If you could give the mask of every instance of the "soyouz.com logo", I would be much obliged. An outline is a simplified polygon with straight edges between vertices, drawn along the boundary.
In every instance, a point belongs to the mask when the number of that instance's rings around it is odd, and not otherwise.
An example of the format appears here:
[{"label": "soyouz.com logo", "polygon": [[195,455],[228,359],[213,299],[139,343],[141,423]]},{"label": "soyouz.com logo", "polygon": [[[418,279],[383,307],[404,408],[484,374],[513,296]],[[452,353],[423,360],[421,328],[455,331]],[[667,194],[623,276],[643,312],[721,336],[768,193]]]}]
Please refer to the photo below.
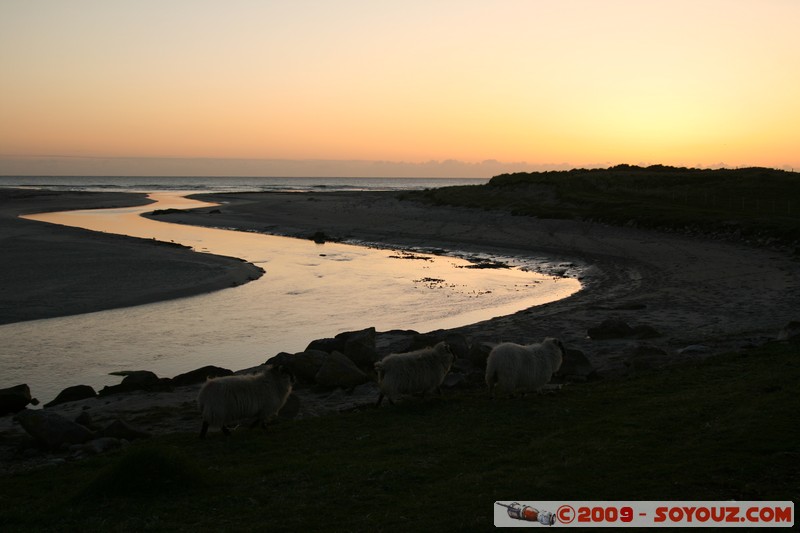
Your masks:
[{"label": "soyouz.com logo", "polygon": [[560,501],[511,502],[507,503],[497,501],[494,506],[494,526],[499,527],[540,527],[544,526],[573,527],[794,527],[794,503],[790,501],[586,501],[566,502]]}]

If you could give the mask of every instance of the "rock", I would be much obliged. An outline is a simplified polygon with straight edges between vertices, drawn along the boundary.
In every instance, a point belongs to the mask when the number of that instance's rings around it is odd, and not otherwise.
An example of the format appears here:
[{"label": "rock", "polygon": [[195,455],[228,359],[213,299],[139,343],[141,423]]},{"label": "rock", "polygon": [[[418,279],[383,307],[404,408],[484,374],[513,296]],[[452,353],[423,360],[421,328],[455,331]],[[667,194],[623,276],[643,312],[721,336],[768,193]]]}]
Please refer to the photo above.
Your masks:
[{"label": "rock", "polygon": [[98,429],[93,420],[92,417],[88,411],[82,411],[79,416],[75,418],[75,422],[83,426],[92,431],[94,431]]},{"label": "rock", "polygon": [[299,382],[309,384],[314,384],[316,376],[329,354],[321,350],[307,349],[306,351],[293,354],[282,352],[265,362],[265,364],[276,364],[285,366],[296,378]]},{"label": "rock", "polygon": [[623,339],[627,338],[644,339],[652,338],[661,336],[661,333],[650,326],[646,325],[640,325],[632,327],[622,320],[617,318],[611,318],[603,321],[599,326],[588,329],[588,334],[591,339],[596,340]]},{"label": "rock", "polygon": [[23,409],[28,405],[38,405],[39,401],[32,397],[28,384],[21,384],[8,388],[0,389],[0,416],[12,413],[17,413]]},{"label": "rock", "polygon": [[117,419],[96,434],[97,438],[104,437],[123,439],[130,441],[140,439],[145,439],[151,436],[148,432],[135,428],[125,421],[121,419]]},{"label": "rock", "polygon": [[406,352],[433,346],[441,342],[446,342],[454,355],[458,358],[468,358],[470,349],[469,344],[465,336],[458,333],[443,331],[439,331],[426,334],[418,334],[413,337],[411,346]]},{"label": "rock", "polygon": [[393,353],[402,353],[411,351],[412,342],[414,337],[420,334],[413,330],[392,330],[387,332],[381,332],[376,335],[376,349],[382,354],[387,355]]},{"label": "rock", "polygon": [[666,364],[669,358],[666,351],[659,347],[648,343],[639,343],[633,348],[628,359],[630,368],[635,371],[649,370],[654,368],[658,368]]},{"label": "rock", "polygon": [[605,320],[598,326],[588,329],[588,336],[594,340],[616,339],[629,337],[633,333],[633,329],[624,321],[620,319],[611,318]]},{"label": "rock", "polygon": [[631,337],[637,339],[647,339],[654,338],[662,336],[662,334],[652,327],[648,325],[638,325],[632,328]]},{"label": "rock", "polygon": [[77,401],[97,396],[96,391],[91,386],[85,385],[75,385],[67,388],[63,390],[51,401],[43,405],[45,408],[67,402]]},{"label": "rock", "polygon": [[444,332],[440,331],[436,332],[415,335],[411,340],[411,344],[409,348],[406,352],[409,352],[434,346],[444,340]]},{"label": "rock", "polygon": [[99,396],[105,396],[113,394],[137,391],[141,390],[148,391],[168,391],[172,389],[171,380],[167,378],[162,379],[152,372],[148,371],[133,371],[127,373],[120,384],[111,386],[107,386],[100,390]]},{"label": "rock", "polygon": [[560,368],[556,375],[564,378],[568,380],[579,381],[584,381],[596,378],[597,376],[596,370],[581,350],[567,348]]},{"label": "rock", "polygon": [[800,341],[800,321],[791,321],[778,333],[777,340],[782,341],[787,341],[796,342]]},{"label": "rock", "polygon": [[90,455],[95,455],[107,452],[107,451],[121,447],[121,439],[110,437],[102,437],[91,440],[80,447],[80,451],[81,451]]},{"label": "rock", "polygon": [[467,358],[456,358],[451,368],[451,372],[459,373],[464,374],[468,374],[475,370],[475,366],[473,365],[472,361]]},{"label": "rock", "polygon": [[26,432],[32,436],[39,443],[50,449],[57,449],[64,445],[81,444],[93,438],[93,434],[85,427],[72,421],[61,415],[47,410],[26,410],[17,413],[16,418]]},{"label": "rock", "polygon": [[442,383],[442,388],[450,389],[457,388],[463,388],[468,385],[466,376],[464,374],[456,373],[448,373],[445,377]]},{"label": "rock", "polygon": [[367,376],[348,358],[343,354],[339,352],[334,352],[328,356],[315,377],[315,382],[320,385],[331,387],[351,388],[361,384],[368,380]]},{"label": "rock", "polygon": [[371,370],[374,366],[375,362],[380,359],[376,349],[376,330],[373,326],[366,329],[358,331],[340,333],[335,337],[344,339],[344,348],[342,353],[352,361],[360,368]]},{"label": "rock", "polygon": [[208,365],[173,377],[171,381],[172,385],[177,387],[191,385],[204,382],[208,378],[227,376],[234,374],[232,370],[212,365]]},{"label": "rock", "polygon": [[465,359],[469,357],[470,347],[468,340],[464,335],[457,333],[448,333],[443,340],[446,342],[457,359]]},{"label": "rock", "polygon": [[323,339],[318,339],[313,341],[306,347],[306,351],[311,350],[319,350],[330,354],[335,351],[344,352],[344,348],[345,342],[343,338],[325,338]]},{"label": "rock", "polygon": [[476,368],[485,370],[488,357],[491,351],[498,343],[480,341],[472,344],[469,354],[469,359]]},{"label": "rock", "polygon": [[342,239],[335,238],[328,235],[323,231],[317,231],[308,237],[308,238],[318,244],[324,244],[327,242],[338,242]]},{"label": "rock", "polygon": [[707,354],[711,352],[711,348],[707,346],[701,345],[690,345],[677,350],[677,354],[686,356],[693,355],[702,355]]},{"label": "rock", "polygon": [[158,384],[159,380],[158,376],[154,373],[150,371],[134,371],[127,374],[123,379],[121,383],[122,384],[133,388],[142,389]]}]

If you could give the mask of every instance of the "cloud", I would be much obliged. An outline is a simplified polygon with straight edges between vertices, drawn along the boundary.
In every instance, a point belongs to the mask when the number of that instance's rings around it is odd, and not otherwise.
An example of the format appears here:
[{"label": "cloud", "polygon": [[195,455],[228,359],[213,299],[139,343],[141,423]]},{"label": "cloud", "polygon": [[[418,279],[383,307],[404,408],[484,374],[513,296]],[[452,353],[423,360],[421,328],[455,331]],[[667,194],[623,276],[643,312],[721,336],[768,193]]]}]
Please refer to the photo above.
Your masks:
[{"label": "cloud", "polygon": [[512,172],[572,168],[567,163],[548,165],[531,165],[524,162],[504,162],[489,160],[474,163],[455,160],[416,162],[353,160],[224,159],[210,158],[131,158],[44,156],[0,156],[0,175],[155,176],[186,176],[297,177],[410,177],[437,178],[441,177],[488,178],[498,174]]}]

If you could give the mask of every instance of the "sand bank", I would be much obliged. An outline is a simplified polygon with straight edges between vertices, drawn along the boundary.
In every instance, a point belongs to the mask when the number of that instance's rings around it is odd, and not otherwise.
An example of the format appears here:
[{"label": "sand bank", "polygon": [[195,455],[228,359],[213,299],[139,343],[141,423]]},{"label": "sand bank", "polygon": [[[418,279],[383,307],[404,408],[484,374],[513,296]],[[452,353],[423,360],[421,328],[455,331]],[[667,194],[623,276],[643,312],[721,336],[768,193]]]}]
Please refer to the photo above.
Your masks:
[{"label": "sand bank", "polygon": [[[581,350],[604,376],[623,375],[725,351],[742,349],[773,339],[781,327],[798,316],[800,305],[800,270],[796,259],[781,252],[698,238],[574,221],[545,220],[470,209],[424,206],[399,200],[396,193],[263,193],[203,195],[202,199],[221,202],[223,206],[158,216],[160,220],[303,237],[321,231],[334,238],[412,248],[437,249],[510,256],[547,258],[541,265],[552,270],[579,272],[585,289],[567,299],[455,329],[472,341],[537,341],[546,336],[558,336],[571,348]],[[194,263],[197,255],[183,249],[172,250],[130,239],[19,221],[13,215],[25,211],[87,207],[87,202],[104,206],[143,201],[142,197],[45,195],[41,198],[4,198],[0,219],[0,244],[14,251],[1,257],[2,275],[17,276],[2,298],[5,315],[21,320],[20,307],[37,306],[48,297],[58,300],[49,313],[82,312],[88,296],[95,307],[133,304],[145,289],[153,300],[175,296],[165,288],[188,275],[184,290],[195,290],[219,275],[228,276],[236,261],[202,255],[203,264]],[[154,433],[196,430],[196,386],[169,393],[135,393],[56,406],[53,410],[71,416],[88,407],[99,420],[123,417]],[[301,413],[321,414],[374,402],[374,388],[354,396],[337,391],[317,394],[301,392]],[[586,331],[609,318],[652,327],[660,335],[647,339],[591,340]],[[98,279],[115,280],[119,272],[140,261],[157,261],[164,267],[157,274],[116,286],[113,298],[97,294]],[[111,247],[118,250],[112,261],[86,263],[81,257],[96,257]],[[63,290],[66,279],[88,288],[86,294]],[[154,408],[161,413],[155,422],[147,414]]]},{"label": "sand bank", "polygon": [[396,192],[338,192],[334,193],[252,193],[197,196],[202,199],[222,203],[222,207],[168,215],[165,220],[186,223],[304,237],[320,231],[334,238],[414,248],[443,249],[521,257],[547,257],[543,268],[569,271],[569,264],[579,268],[585,289],[571,298],[457,329],[474,340],[534,341],[553,334],[586,354],[597,366],[609,369],[630,363],[627,352],[642,344],[635,341],[590,341],[586,330],[609,318],[619,318],[633,325],[648,324],[663,334],[649,341],[678,361],[677,349],[702,343],[709,353],[738,348],[773,338],[780,328],[796,317],[800,304],[800,267],[796,259],[776,251],[692,237],[580,221],[536,219],[474,209],[422,205],[401,200]]},{"label": "sand bank", "polygon": [[237,259],[196,253],[186,248],[165,243],[95,232],[20,219],[19,214],[76,209],[141,205],[151,202],[142,194],[66,192],[14,189],[0,189],[0,278],[3,284],[0,299],[0,324],[90,312],[147,303],[208,292],[244,283],[261,275],[260,269]]}]

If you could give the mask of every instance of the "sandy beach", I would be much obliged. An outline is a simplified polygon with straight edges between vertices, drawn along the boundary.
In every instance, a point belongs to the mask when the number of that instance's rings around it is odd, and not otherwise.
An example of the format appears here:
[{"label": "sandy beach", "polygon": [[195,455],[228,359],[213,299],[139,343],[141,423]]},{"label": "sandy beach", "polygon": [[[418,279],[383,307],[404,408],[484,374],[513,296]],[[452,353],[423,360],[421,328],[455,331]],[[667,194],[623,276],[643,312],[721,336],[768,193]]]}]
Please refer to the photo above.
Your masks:
[{"label": "sandy beach", "polygon": [[560,336],[571,346],[583,350],[595,365],[610,372],[627,360],[638,342],[591,341],[586,330],[609,318],[620,318],[633,326],[645,323],[662,334],[648,342],[666,351],[670,360],[680,360],[675,351],[691,345],[705,345],[708,353],[745,347],[774,337],[783,325],[796,318],[800,295],[800,271],[796,260],[778,251],[694,237],[577,221],[539,219],[474,209],[430,206],[399,200],[396,193],[339,192],[298,194],[262,193],[203,195],[202,199],[224,204],[219,208],[167,215],[161,219],[177,222],[303,237],[320,231],[335,239],[395,246],[493,254],[516,257],[543,257],[542,266],[555,274],[578,272],[585,289],[568,299],[457,329],[471,339],[498,341],[534,341],[546,336]]},{"label": "sandy beach", "polygon": [[[426,206],[398,199],[398,193],[384,192],[329,193],[248,193],[199,196],[222,206],[157,216],[160,220],[307,238],[319,230],[334,239],[406,248],[541,259],[541,266],[554,275],[578,275],[585,289],[567,299],[455,329],[472,343],[505,341],[536,342],[547,336],[559,336],[569,348],[582,351],[603,378],[613,378],[727,351],[744,349],[774,339],[782,326],[797,318],[800,307],[800,272],[796,259],[779,251],[693,237],[575,221],[538,219],[472,209]],[[221,258],[134,239],[30,222],[15,218],[20,213],[90,207],[131,205],[148,201],[142,196],[109,194],[95,195],[5,190],[0,197],[0,243],[3,247],[0,272],[4,281],[0,307],[0,320],[8,322],[124,306],[193,294],[243,282],[255,274],[252,266],[230,258]],[[51,408],[72,418],[87,408],[99,422],[123,416],[150,432],[195,431],[199,425],[194,405],[196,385],[166,393],[140,392],[64,404]],[[354,393],[302,391],[300,414],[312,416],[372,403],[377,393],[369,382]],[[586,331],[612,317],[634,326],[650,326],[659,334],[645,340],[635,338],[592,340]],[[0,433],[22,431],[4,417]],[[146,275],[120,278],[119,272],[146,270]],[[153,407],[160,409],[160,417],[147,416]]]},{"label": "sandy beach", "polygon": [[217,290],[244,283],[261,275],[260,269],[236,259],[195,253],[189,249],[164,243],[95,232],[20,219],[18,215],[63,210],[144,205],[150,202],[144,194],[114,193],[58,192],[28,189],[0,189],[0,277],[3,281],[0,299],[0,324],[90,312],[147,303]]}]

